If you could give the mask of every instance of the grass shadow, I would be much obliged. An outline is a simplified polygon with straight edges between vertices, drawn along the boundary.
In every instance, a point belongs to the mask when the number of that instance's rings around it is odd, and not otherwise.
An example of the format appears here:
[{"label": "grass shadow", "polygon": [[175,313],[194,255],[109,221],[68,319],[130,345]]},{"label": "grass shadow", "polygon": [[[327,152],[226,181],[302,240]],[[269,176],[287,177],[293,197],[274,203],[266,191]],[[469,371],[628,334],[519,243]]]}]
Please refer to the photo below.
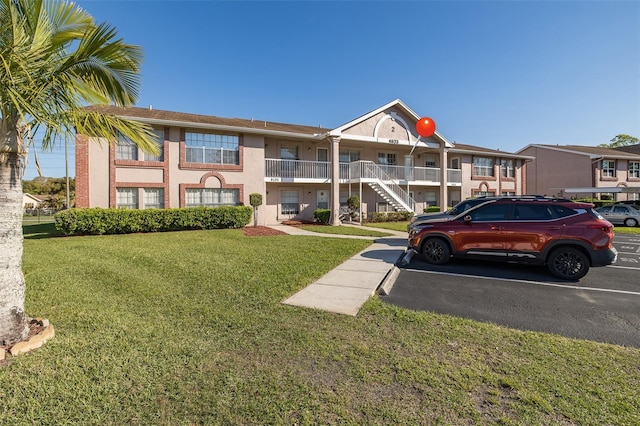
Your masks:
[{"label": "grass shadow", "polygon": [[24,239],[39,239],[52,238],[64,236],[63,232],[56,230],[54,222],[46,222],[48,223],[28,224],[23,224],[23,235]]}]

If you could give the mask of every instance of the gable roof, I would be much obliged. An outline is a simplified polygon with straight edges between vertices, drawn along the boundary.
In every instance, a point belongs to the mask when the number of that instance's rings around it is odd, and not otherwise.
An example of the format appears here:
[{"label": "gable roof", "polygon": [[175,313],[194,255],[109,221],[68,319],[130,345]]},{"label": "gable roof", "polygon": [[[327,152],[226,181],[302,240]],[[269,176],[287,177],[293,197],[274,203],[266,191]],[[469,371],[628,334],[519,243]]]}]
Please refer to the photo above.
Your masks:
[{"label": "gable roof", "polygon": [[629,153],[612,148],[592,146],[568,145],[533,144],[531,144],[516,152],[519,153],[530,147],[535,147],[545,149],[553,150],[587,156],[591,159],[605,158],[620,159],[640,159],[640,154],[635,154]]},{"label": "gable roof", "polygon": [[[417,122],[421,117],[412,110],[403,102],[399,99],[396,99],[382,106],[344,124],[330,131],[329,135],[341,135],[346,130],[377,115],[378,114],[394,107],[398,108],[412,118]],[[433,136],[432,136],[444,143],[446,147],[453,148],[453,144],[436,131]]]},{"label": "gable roof", "polygon": [[249,133],[271,134],[276,135],[294,134],[298,136],[316,138],[327,133],[330,129],[320,127],[280,123],[261,120],[217,117],[213,116],[136,107],[100,106],[90,106],[85,108],[90,111],[97,111],[111,115],[139,120],[149,124],[166,125],[173,125],[183,127],[189,127],[212,128],[216,129]]}]

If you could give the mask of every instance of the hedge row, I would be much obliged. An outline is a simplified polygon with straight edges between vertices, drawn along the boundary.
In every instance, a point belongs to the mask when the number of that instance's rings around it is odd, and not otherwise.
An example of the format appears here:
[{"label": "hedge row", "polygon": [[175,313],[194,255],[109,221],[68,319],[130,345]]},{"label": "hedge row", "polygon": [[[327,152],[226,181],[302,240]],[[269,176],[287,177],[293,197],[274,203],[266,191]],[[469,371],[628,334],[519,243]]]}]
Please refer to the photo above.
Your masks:
[{"label": "hedge row", "polygon": [[413,217],[414,213],[409,211],[401,211],[397,212],[374,212],[370,213],[369,222],[389,222],[408,221]]},{"label": "hedge row", "polygon": [[225,206],[221,207],[206,207],[163,209],[149,209],[141,210],[93,208],[87,209],[72,209],[62,211],[54,215],[56,228],[68,235],[123,234],[145,232],[156,232],[232,228],[240,228],[246,226],[250,221],[252,213],[252,208],[247,206]]}]

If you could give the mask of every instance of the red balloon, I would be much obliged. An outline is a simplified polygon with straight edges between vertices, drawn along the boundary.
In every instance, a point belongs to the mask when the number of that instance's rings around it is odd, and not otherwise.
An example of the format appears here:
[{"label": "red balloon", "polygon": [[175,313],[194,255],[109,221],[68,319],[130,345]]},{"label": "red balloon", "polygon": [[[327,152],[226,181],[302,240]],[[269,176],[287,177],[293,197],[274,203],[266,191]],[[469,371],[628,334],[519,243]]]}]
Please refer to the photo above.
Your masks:
[{"label": "red balloon", "polygon": [[432,118],[426,117],[421,117],[416,123],[416,129],[419,135],[423,137],[429,137],[433,135],[436,129],[435,123]]}]

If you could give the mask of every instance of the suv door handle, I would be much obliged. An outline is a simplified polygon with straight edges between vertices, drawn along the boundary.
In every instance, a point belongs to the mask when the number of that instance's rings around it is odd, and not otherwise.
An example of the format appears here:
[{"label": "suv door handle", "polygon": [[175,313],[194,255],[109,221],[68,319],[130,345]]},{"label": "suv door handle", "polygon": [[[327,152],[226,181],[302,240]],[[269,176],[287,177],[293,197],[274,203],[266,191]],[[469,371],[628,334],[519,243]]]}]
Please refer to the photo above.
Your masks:
[{"label": "suv door handle", "polygon": [[562,228],[559,226],[551,226],[546,228],[549,230],[558,230]]},{"label": "suv door handle", "polygon": [[502,227],[497,226],[493,225],[490,228],[490,229],[495,231],[504,230],[504,228]]}]

